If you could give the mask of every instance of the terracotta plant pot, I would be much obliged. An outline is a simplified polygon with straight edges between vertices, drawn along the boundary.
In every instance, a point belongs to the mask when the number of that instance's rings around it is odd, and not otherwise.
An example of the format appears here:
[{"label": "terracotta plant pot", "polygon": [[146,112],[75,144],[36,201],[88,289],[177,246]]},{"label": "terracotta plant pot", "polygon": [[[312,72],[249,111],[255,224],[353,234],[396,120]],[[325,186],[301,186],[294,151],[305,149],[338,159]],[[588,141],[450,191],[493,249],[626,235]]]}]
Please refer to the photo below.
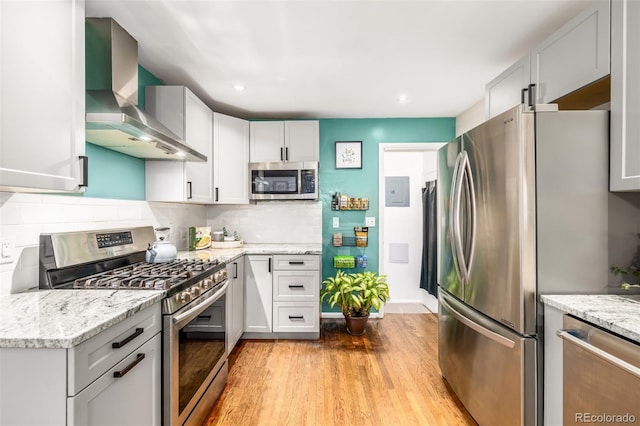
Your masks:
[{"label": "terracotta plant pot", "polygon": [[368,316],[360,317],[345,316],[347,330],[351,335],[358,336],[365,334],[366,330],[366,326],[368,318]]}]

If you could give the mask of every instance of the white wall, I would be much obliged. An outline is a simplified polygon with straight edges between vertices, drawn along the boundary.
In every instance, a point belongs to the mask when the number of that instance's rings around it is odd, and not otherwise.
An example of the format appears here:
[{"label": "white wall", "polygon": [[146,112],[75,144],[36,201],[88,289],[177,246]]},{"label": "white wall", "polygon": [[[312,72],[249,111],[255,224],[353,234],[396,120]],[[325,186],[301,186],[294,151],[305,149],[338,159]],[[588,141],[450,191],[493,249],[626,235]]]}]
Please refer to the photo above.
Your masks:
[{"label": "white wall", "polygon": [[[381,199],[381,209],[385,209],[382,216],[384,221],[382,232],[383,256],[381,260],[383,273],[387,275],[392,297],[389,303],[400,302],[423,303],[423,291],[419,288],[421,270],[423,234],[422,229],[423,214],[422,210],[422,188],[426,180],[432,180],[437,178],[437,151],[418,152],[414,151],[388,151],[384,153],[384,176],[410,176],[410,207],[384,207],[384,199]],[[408,263],[397,263],[388,261],[390,253],[389,244],[408,244]]]},{"label": "white wall", "polygon": [[90,198],[77,196],[50,195],[0,192],[0,239],[12,238],[15,242],[15,262],[0,264],[0,294],[15,293],[38,285],[38,254],[39,234],[44,233],[117,228],[140,226],[172,226],[173,230],[170,238],[179,250],[187,250],[187,227],[207,224],[205,206],[185,204]]},{"label": "white wall", "polygon": [[220,205],[210,206],[207,211],[207,226],[211,227],[212,231],[226,227],[229,232],[237,231],[240,238],[246,243],[322,243],[322,203],[318,201],[260,201],[254,204],[242,205]]}]

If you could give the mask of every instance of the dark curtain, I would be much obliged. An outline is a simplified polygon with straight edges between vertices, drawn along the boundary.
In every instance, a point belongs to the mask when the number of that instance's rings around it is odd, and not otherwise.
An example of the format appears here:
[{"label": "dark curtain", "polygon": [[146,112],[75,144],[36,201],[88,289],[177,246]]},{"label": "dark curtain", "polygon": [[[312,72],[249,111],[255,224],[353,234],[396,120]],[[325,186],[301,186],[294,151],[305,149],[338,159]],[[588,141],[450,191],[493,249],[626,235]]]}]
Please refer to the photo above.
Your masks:
[{"label": "dark curtain", "polygon": [[437,214],[436,181],[428,181],[422,192],[423,216],[423,241],[422,262],[420,283],[420,287],[424,289],[431,294],[437,297]]}]

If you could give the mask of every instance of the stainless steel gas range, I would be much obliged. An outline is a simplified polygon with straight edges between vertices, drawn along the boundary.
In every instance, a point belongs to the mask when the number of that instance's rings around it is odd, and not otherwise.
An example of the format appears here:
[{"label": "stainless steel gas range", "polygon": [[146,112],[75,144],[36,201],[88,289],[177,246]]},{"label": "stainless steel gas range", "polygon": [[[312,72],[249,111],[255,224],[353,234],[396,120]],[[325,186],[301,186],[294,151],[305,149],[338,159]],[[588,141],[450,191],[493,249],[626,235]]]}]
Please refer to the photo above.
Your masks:
[{"label": "stainless steel gas range", "polygon": [[153,227],[45,234],[40,236],[40,289],[133,290],[165,290],[165,296],[162,301],[163,325],[162,339],[163,343],[163,425],[201,425],[226,384],[228,370],[227,363],[228,349],[226,345],[227,275],[225,264],[214,260],[176,260],[164,263],[146,263],[145,256],[146,246],[156,240]]}]

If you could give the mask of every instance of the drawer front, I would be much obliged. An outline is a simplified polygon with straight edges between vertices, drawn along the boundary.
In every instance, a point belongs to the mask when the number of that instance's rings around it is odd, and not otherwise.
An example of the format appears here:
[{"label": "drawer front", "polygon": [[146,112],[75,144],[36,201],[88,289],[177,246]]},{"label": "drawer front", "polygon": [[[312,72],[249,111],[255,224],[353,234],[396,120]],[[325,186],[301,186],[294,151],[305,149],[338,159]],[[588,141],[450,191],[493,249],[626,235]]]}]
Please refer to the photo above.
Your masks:
[{"label": "drawer front", "polygon": [[273,270],[320,270],[320,256],[316,255],[273,255],[273,262],[274,263]]},{"label": "drawer front", "polygon": [[319,273],[316,271],[275,271],[273,276],[274,280],[273,301],[317,301],[319,297]]},{"label": "drawer front", "polygon": [[274,302],[274,332],[319,332],[319,303],[278,302]]},{"label": "drawer front", "polygon": [[[145,425],[153,426],[161,424],[161,337],[159,333],[153,338],[148,341],[75,396],[67,398],[67,425],[100,425],[136,426]],[[119,372],[120,377],[114,377],[115,372]]]},{"label": "drawer front", "polygon": [[[75,347],[68,350],[68,396],[74,396],[90,383],[115,365],[156,334],[161,331],[162,322],[160,302],[137,313]],[[120,344],[120,348],[113,348],[114,344]]]}]

